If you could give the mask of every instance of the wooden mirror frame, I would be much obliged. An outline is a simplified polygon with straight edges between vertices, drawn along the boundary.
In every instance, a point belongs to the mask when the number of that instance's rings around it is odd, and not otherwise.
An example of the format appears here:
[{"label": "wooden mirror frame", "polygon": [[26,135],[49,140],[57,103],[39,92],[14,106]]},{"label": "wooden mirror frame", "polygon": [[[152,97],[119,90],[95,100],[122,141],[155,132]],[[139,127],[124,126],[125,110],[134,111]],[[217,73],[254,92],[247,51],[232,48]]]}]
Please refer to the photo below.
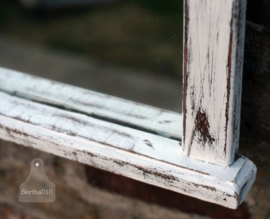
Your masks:
[{"label": "wooden mirror frame", "polygon": [[118,174],[204,200],[231,208],[238,208],[254,182],[256,174],[256,166],[247,158],[237,154],[239,140],[242,76],[245,24],[246,0],[185,0],[183,95],[183,115],[165,110],[95,92],[6,69],[0,67],[0,138],[9,141],[44,151]]}]

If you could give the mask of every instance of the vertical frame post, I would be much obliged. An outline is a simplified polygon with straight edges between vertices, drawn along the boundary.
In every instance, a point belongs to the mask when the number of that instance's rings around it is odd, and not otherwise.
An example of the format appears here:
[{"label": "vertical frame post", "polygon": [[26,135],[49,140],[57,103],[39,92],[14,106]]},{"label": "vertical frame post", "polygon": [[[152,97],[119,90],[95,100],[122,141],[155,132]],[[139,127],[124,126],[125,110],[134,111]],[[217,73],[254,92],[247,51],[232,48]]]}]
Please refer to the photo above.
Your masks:
[{"label": "vertical frame post", "polygon": [[223,166],[229,166],[234,160],[235,154],[238,150],[239,138],[242,82],[242,74],[244,43],[245,27],[246,0],[185,0],[184,47],[183,84],[183,153],[192,158]]}]

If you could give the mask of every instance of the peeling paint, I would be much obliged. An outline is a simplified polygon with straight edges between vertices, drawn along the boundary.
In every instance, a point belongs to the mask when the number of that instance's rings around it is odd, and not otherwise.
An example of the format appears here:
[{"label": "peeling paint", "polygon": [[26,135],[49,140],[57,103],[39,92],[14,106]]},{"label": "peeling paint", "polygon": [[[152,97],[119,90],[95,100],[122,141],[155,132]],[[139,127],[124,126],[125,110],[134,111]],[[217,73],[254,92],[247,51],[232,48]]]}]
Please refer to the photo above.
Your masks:
[{"label": "peeling paint", "polygon": [[149,145],[148,146],[153,148],[153,147],[152,143],[148,140],[145,139],[144,142],[147,144],[145,145]]},{"label": "peeling paint", "polygon": [[205,112],[200,109],[198,109],[196,117],[195,132],[200,133],[203,144],[202,143],[203,147],[206,143],[210,143],[210,145],[216,140],[211,136],[210,131],[210,126],[208,120],[208,116],[207,118],[206,112]]},{"label": "peeling paint", "polygon": [[242,80],[243,49],[244,41],[246,0],[185,0],[185,26],[189,28],[184,32],[184,48],[183,81],[184,85],[183,96],[183,153],[193,158],[225,167],[230,165],[235,160],[234,157],[237,151],[239,139],[241,94]]},{"label": "peeling paint", "polygon": [[182,139],[182,129],[181,125],[182,121],[182,115],[174,112],[123,99],[84,89],[61,83],[25,74],[0,67],[0,90],[38,102],[45,103],[49,105],[56,106],[69,111],[78,112],[96,118],[139,129],[174,139]]},{"label": "peeling paint", "polygon": [[[76,113],[67,111],[9,95],[0,92],[1,105],[0,106],[0,137],[5,140],[10,141],[60,156],[68,158],[73,160],[135,179],[140,181],[215,203],[232,208],[236,208],[240,202],[232,195],[240,192],[243,184],[247,183],[247,189],[243,194],[247,193],[253,182],[256,171],[255,167],[252,162],[243,157],[239,156],[237,161],[229,168],[225,168],[192,159],[182,155],[180,152],[180,142],[159,136],[107,122],[99,120]],[[245,180],[236,183],[239,174],[243,175]],[[79,129],[77,124],[81,124]],[[126,133],[123,135],[118,133]]]}]

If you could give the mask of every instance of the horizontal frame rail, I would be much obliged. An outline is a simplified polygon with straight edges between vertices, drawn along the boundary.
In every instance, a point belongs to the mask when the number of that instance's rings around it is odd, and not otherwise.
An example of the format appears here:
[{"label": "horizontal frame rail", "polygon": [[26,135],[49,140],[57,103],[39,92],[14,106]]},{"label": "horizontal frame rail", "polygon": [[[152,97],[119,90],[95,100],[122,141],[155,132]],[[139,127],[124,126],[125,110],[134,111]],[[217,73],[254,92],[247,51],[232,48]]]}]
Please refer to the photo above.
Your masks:
[{"label": "horizontal frame rail", "polygon": [[0,138],[70,159],[118,174],[184,194],[231,208],[237,208],[249,190],[255,179],[256,171],[255,165],[248,159],[242,156],[238,156],[236,160],[231,166],[224,168],[223,167],[201,161],[195,160],[181,154],[181,142],[160,136],[101,120],[78,113],[69,111],[7,94],[0,91]]},{"label": "horizontal frame rail", "polygon": [[106,120],[154,133],[167,137],[175,139],[182,139],[182,115],[178,113],[123,99],[85,89],[46,79],[3,68],[0,67],[0,90],[9,93],[29,99],[41,102],[46,104],[50,104],[75,111]]}]

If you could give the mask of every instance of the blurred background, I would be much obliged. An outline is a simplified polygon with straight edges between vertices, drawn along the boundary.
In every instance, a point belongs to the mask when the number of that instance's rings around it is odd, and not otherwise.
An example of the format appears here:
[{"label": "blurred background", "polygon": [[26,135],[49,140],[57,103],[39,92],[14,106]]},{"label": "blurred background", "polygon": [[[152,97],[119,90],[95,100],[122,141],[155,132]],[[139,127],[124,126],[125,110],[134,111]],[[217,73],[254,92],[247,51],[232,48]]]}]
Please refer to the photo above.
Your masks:
[{"label": "blurred background", "polygon": [[182,56],[183,0],[68,0],[1,0],[0,5],[0,66],[9,68],[33,74],[101,92],[176,111],[181,112],[181,80]]}]

